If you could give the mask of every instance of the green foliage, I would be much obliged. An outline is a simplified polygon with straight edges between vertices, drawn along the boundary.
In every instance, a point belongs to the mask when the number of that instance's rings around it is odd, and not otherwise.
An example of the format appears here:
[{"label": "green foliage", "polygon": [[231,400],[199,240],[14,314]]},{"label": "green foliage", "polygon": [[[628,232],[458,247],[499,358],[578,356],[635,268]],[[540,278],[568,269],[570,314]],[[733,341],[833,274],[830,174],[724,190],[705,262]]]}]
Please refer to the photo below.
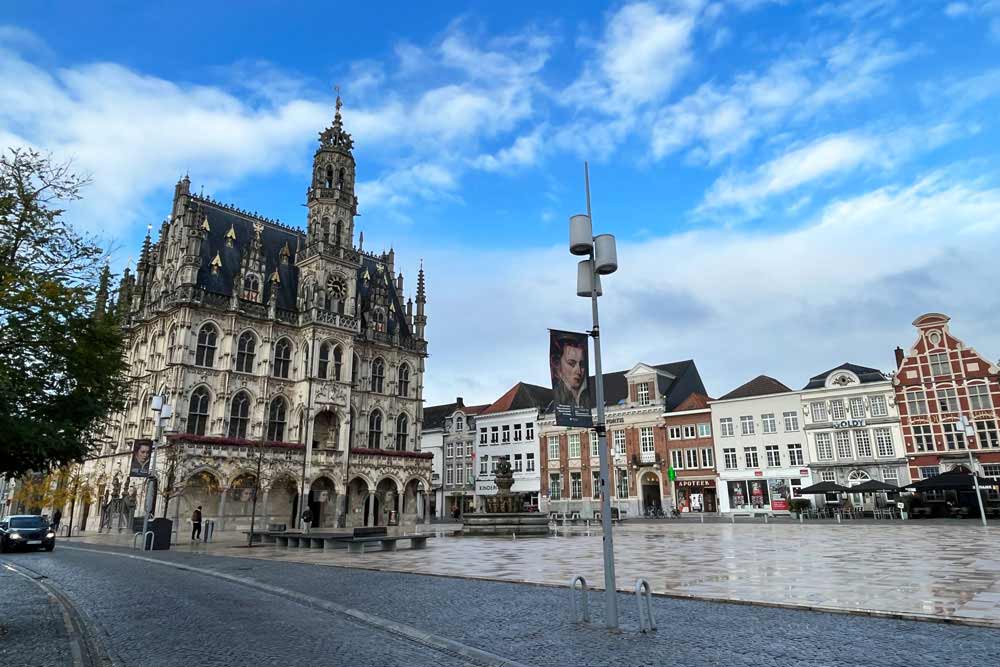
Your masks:
[{"label": "green foliage", "polygon": [[789,507],[791,512],[798,512],[800,513],[809,509],[812,503],[809,499],[792,499],[789,503]]},{"label": "green foliage", "polygon": [[82,460],[93,448],[103,420],[112,411],[120,408],[125,391],[122,333],[113,315],[105,312],[108,273],[100,270],[103,251],[95,242],[78,234],[63,218],[58,203],[79,198],[79,190],[84,181],[72,175],[66,165],[54,165],[49,158],[30,150],[12,149],[0,157],[0,429],[5,444],[0,450],[0,474],[15,476],[31,471],[46,471]]}]

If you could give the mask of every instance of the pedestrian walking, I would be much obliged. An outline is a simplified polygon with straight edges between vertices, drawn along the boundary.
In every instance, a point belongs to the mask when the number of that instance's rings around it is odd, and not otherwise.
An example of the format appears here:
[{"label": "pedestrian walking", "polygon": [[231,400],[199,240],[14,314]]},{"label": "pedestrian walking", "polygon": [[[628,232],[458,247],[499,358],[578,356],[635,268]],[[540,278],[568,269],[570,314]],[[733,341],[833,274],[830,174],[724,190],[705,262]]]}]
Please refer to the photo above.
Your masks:
[{"label": "pedestrian walking", "polygon": [[199,540],[201,535],[202,515],[202,507],[199,505],[193,513],[191,518],[192,524],[192,541]]},{"label": "pedestrian walking", "polygon": [[56,509],[54,513],[52,518],[51,527],[53,531],[58,531],[62,515],[61,509]]}]

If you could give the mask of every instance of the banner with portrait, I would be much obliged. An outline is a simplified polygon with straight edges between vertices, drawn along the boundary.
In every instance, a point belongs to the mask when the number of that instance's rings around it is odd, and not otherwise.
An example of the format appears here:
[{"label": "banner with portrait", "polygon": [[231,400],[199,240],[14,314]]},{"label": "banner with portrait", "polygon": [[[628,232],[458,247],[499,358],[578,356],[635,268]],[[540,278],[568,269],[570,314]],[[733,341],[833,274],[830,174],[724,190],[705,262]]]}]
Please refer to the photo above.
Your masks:
[{"label": "banner with portrait", "polygon": [[583,333],[550,330],[550,354],[549,361],[552,386],[555,417],[557,426],[584,427],[593,427],[592,411],[594,406],[588,381],[589,375],[589,334]]},{"label": "banner with portrait", "polygon": [[150,466],[153,448],[153,442],[150,440],[136,439],[133,444],[129,477],[150,477]]}]

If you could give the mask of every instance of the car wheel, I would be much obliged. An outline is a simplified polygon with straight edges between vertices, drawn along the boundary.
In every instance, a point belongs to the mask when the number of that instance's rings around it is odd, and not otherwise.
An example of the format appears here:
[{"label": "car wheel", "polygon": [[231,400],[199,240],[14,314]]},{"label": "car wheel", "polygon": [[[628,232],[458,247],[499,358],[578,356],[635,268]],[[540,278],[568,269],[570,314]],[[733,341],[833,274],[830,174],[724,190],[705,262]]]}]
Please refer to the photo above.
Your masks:
[{"label": "car wheel", "polygon": [[52,552],[54,549],[54,542],[53,544],[47,545],[44,547],[45,551],[50,552]]}]

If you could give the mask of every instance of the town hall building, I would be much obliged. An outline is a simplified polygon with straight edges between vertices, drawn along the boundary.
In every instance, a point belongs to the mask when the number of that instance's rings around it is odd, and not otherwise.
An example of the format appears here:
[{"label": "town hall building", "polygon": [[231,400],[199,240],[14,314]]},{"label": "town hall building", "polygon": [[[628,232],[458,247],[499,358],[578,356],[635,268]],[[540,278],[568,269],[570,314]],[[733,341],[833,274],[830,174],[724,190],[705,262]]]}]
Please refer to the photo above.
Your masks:
[{"label": "town hall building", "polygon": [[125,409],[108,423],[102,451],[85,462],[83,472],[94,492],[77,526],[93,530],[111,523],[110,509],[143,492],[135,477],[127,484],[133,442],[157,436],[151,398],[158,394],[174,412],[162,421],[163,435],[156,465],[159,481],[157,512],[185,522],[198,504],[219,529],[246,529],[257,488],[256,525],[277,523],[295,526],[307,507],[314,527],[382,525],[416,520],[425,514],[424,500],[431,487],[431,455],[420,451],[424,365],[427,354],[424,274],[421,266],[413,299],[404,298],[404,276],[396,270],[394,251],[376,254],[363,249],[363,234],[355,246],[355,165],[352,136],[344,130],[339,96],[333,123],[320,133],[306,193],[307,222],[305,231],[193,193],[187,175],[176,185],[170,218],[162,224],[155,244],[147,234],[134,276],[127,268],[120,285],[118,308],[128,335],[127,363],[131,387]]}]

